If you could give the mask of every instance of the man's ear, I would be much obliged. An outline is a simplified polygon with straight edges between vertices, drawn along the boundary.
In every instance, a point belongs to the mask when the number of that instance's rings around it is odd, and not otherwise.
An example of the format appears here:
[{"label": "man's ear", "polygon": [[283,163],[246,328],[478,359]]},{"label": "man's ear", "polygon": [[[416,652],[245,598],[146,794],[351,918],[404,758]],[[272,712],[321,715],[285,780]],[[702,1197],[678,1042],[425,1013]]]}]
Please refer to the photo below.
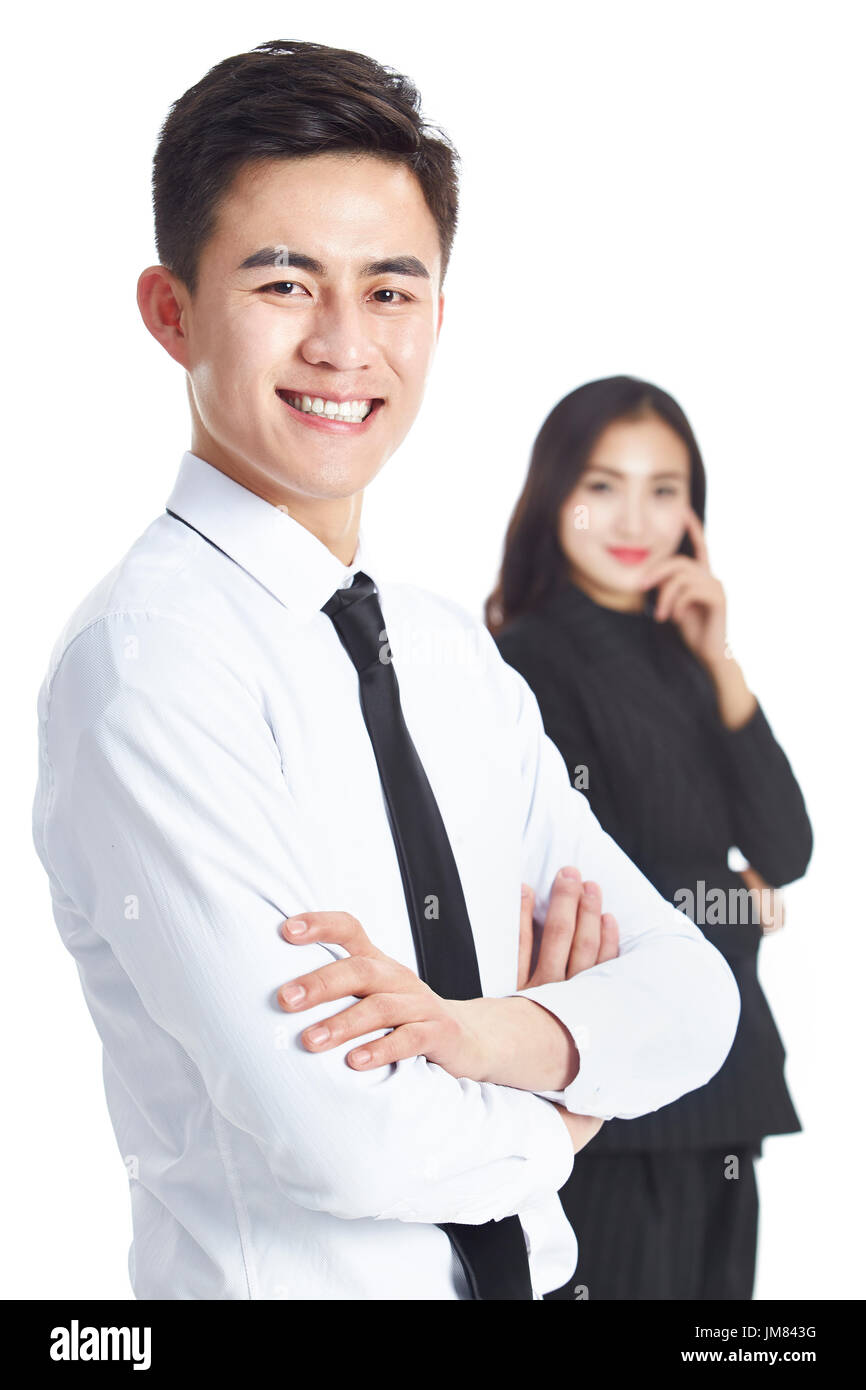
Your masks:
[{"label": "man's ear", "polygon": [[188,369],[188,341],[184,332],[182,319],[186,298],[185,291],[179,282],[165,266],[157,265],[146,268],[139,277],[137,284],[137,302],[141,316],[148,330],[176,362]]}]

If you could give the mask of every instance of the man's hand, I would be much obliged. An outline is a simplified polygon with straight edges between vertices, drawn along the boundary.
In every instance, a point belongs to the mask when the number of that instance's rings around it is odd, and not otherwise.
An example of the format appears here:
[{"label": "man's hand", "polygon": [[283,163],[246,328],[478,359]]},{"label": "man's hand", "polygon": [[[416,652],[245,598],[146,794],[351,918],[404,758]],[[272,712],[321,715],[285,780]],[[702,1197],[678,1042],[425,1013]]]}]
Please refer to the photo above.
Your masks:
[{"label": "man's hand", "polygon": [[351,995],[360,996],[359,1001],[301,1033],[304,1046],[315,1052],[325,1051],[360,1036],[387,1027],[393,1031],[347,1054],[347,1062],[356,1069],[369,1069],[420,1055],[438,1064],[454,1076],[482,1080],[485,1051],[472,1024],[471,1001],[446,1000],[439,996],[411,970],[375,947],[356,918],[345,912],[307,912],[284,922],[281,930],[287,941],[305,945],[317,940],[343,946],[350,956],[325,965],[284,985],[278,992],[279,1005],[291,1013]]},{"label": "man's hand", "polygon": [[601,914],[602,897],[599,885],[589,881],[583,884],[578,870],[568,867],[559,871],[552,891],[534,968],[532,962],[536,941],[533,922],[534,895],[530,886],[524,883],[521,907],[517,989],[521,990],[543,984],[567,979],[584,970],[618,955],[618,925],[613,914]]},{"label": "man's hand", "polygon": [[[598,884],[590,882],[582,884],[576,869],[564,869],[558,875],[539,942],[534,933],[533,914],[534,896],[530,887],[524,884],[521,904],[518,990],[567,978],[618,955],[619,941],[618,925],[613,914],[601,914],[601,891]],[[575,1155],[596,1136],[604,1122],[598,1117],[572,1113],[563,1106],[552,1102],[567,1127]],[[572,894],[580,894],[575,912]],[[532,959],[536,954],[537,959],[532,970]]]},{"label": "man's hand", "polygon": [[[517,990],[562,981],[617,956],[619,945],[618,924],[612,914],[602,914],[602,891],[597,883],[584,883],[577,869],[568,866],[559,871],[553,885],[540,941],[534,939],[532,891],[524,894],[521,903]],[[506,999],[486,998],[473,1001],[473,1014],[486,1048],[485,1080],[535,1091],[562,1091],[579,1073],[580,1057],[570,1032],[560,1020],[536,1000],[511,997]]]},{"label": "man's hand", "polygon": [[[282,986],[277,995],[280,1006],[290,1013],[355,994],[360,1001],[301,1033],[305,1048],[320,1052],[386,1027],[393,1031],[346,1055],[350,1066],[372,1068],[421,1055],[440,1065],[452,1075],[537,1090],[560,1090],[564,1071],[576,1074],[579,1062],[570,1034],[555,1017],[532,1000],[486,998],[464,1001],[442,999],[409,968],[387,956],[372,943],[358,920],[346,912],[309,912],[282,923],[285,940],[305,944],[318,940],[343,946],[350,956],[327,964]],[[533,944],[532,893],[522,898],[517,989],[564,979],[618,954],[618,930],[614,917],[601,915],[601,894],[597,884],[583,884],[577,870],[567,869],[556,875],[534,970],[530,971]]]}]

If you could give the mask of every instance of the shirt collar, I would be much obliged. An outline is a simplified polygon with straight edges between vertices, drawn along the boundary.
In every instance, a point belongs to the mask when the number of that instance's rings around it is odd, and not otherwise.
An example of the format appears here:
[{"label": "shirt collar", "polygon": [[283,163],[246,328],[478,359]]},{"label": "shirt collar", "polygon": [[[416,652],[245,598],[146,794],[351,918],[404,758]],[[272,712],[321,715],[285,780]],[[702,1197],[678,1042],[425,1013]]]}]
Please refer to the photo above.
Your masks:
[{"label": "shirt collar", "polygon": [[223,551],[298,617],[308,617],[317,612],[338,588],[349,586],[355,573],[361,569],[375,579],[369,568],[371,561],[361,527],[353,563],[346,567],[318,538],[301,523],[199,457],[186,450],[166,506]]}]

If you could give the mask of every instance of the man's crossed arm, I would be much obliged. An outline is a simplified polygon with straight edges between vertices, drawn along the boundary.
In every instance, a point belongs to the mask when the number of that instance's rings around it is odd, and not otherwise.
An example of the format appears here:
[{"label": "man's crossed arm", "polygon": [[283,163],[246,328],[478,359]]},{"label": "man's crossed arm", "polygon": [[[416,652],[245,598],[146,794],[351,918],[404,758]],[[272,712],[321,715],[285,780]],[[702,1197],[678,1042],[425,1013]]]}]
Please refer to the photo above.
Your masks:
[{"label": "man's crossed arm", "polygon": [[[602,885],[619,927],[619,954],[569,978],[534,982],[505,1000],[467,1001],[480,1074],[514,1078],[513,1084],[458,1079],[413,1041],[409,1059],[387,1068],[345,1065],[345,1041],[316,1054],[278,1026],[274,990],[292,974],[279,924],[312,901],[304,865],[285,832],[295,812],[273,732],[247,687],[188,622],[156,613],[117,611],[89,623],[68,646],[40,705],[41,772],[46,790],[34,828],[37,850],[56,883],[57,901],[75,908],[62,918],[84,977],[97,968],[110,973],[110,990],[101,981],[101,1022],[123,1053],[130,1035],[140,1039],[140,1053],[198,1078],[240,1152],[253,1145],[290,1201],[349,1219],[364,1216],[430,1222],[502,1219],[561,1186],[570,1171],[574,1143],[545,1101],[563,1104],[573,1117],[643,1114],[709,1079],[730,1047],[739,1007],[729,967],[693,924],[662,899],[595,820],[543,730],[532,692],[502,660],[500,723],[512,731],[507,755],[518,760],[526,810],[522,874],[544,904],[559,865],[575,862],[586,877]],[[295,972],[314,975],[328,953],[327,934],[311,935],[299,945]],[[402,1028],[438,1021],[423,1018],[386,1025],[398,1039]],[[327,1002],[311,1008],[310,1024],[330,1018]],[[368,992],[342,996],[343,1007],[366,1004]]]},{"label": "man's crossed arm", "polygon": [[[345,912],[304,912],[286,920],[281,928],[286,941],[295,944],[323,942],[343,947],[350,954],[282,985],[277,996],[280,1007],[292,1012],[357,995],[359,1001],[303,1031],[300,1038],[310,1051],[323,1052],[382,1028],[392,1031],[347,1054],[346,1061],[353,1067],[368,1070],[421,1054],[453,1075],[532,1091],[564,1089],[576,1076],[581,1061],[573,1037],[559,1019],[536,1001],[514,997],[452,1000],[442,998],[406,966],[383,953],[370,940],[358,919]],[[602,895],[598,883],[583,883],[579,871],[570,865],[556,875],[533,969],[533,891],[525,884],[521,901],[518,990],[569,978],[618,955],[618,926],[612,914],[602,914]],[[575,1115],[557,1104],[578,1152],[603,1124],[598,1117]]]}]

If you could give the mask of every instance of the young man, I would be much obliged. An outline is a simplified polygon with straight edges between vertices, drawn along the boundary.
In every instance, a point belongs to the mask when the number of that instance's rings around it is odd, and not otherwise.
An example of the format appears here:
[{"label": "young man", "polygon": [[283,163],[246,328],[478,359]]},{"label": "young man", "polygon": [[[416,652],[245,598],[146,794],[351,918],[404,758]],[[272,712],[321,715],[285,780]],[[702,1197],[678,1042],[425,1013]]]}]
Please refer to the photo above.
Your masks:
[{"label": "young man", "polygon": [[[171,108],[154,161],[157,264],[139,277],[139,307],[150,333],[185,370],[193,433],[166,508],[73,614],[57,642],[39,698],[40,770],[34,813],[34,840],[51,882],[54,912],[103,1042],[106,1098],[130,1179],[134,1234],[129,1270],[140,1299],[375,1299],[538,1298],[570,1277],[578,1251],[556,1194],[604,1117],[642,1115],[707,1082],[726,1058],[740,1003],[727,963],[685,916],[669,906],[599,827],[543,729],[534,697],[474,617],[426,590],[385,582],[359,531],[363,490],[403,440],[419,408],[443,318],[442,285],[457,219],[455,152],[423,125],[412,84],[361,55],[307,43],[272,43],[220,63]],[[533,896],[518,907],[522,879],[533,892],[544,932],[531,978],[526,956]]]}]

